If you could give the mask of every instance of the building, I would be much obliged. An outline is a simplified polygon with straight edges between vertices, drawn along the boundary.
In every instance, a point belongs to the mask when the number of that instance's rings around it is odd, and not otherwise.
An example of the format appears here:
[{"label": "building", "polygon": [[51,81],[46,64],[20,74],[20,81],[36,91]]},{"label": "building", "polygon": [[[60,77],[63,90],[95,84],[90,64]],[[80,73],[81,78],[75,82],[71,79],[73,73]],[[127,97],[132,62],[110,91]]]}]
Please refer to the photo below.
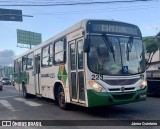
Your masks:
[{"label": "building", "polygon": [[4,76],[4,67],[1,67],[0,65],[0,78]]},{"label": "building", "polygon": [[13,67],[4,67],[0,66],[0,78],[4,77],[8,77],[8,78],[12,79],[13,73]]},{"label": "building", "polygon": [[148,93],[151,94],[160,95],[159,92],[160,94],[160,84],[159,86],[160,82],[160,32],[154,37],[157,41],[157,43],[159,47],[159,48],[158,52],[157,50],[152,59],[152,61],[150,66],[147,70],[147,77],[148,89]]},{"label": "building", "polygon": [[[150,67],[148,68],[148,71],[151,71],[151,70],[160,70],[160,50],[156,51],[156,53],[154,55],[152,59],[152,61]],[[152,38],[155,38],[157,40],[159,47],[160,47],[160,32],[155,37]],[[160,49],[160,48],[159,48]]]}]

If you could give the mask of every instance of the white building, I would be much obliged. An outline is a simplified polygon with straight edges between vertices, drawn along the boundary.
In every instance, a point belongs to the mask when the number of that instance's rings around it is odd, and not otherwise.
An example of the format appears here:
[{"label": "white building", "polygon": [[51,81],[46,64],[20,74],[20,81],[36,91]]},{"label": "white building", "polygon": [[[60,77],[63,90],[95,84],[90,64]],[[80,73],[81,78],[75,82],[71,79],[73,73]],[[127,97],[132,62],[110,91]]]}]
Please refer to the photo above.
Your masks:
[{"label": "white building", "polygon": [[[152,60],[150,67],[149,66],[148,71],[155,70],[160,70],[160,50],[156,51],[156,52],[153,57]],[[160,43],[160,31],[154,38]]]}]

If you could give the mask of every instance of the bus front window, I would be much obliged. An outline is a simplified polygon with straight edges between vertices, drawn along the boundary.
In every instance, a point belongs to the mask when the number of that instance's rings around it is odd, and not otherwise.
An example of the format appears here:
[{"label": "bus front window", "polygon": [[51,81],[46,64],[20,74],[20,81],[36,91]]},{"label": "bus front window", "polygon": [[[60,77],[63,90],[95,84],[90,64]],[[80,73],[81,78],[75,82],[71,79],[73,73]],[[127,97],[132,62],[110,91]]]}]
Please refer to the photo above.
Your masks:
[{"label": "bus front window", "polygon": [[[129,38],[127,37],[120,37],[110,36],[106,37],[108,38],[110,42],[108,44],[107,40],[105,41],[103,36],[97,35],[92,36],[94,35],[90,36],[90,51],[88,54],[88,66],[91,71],[98,74],[111,75],[123,75],[122,68],[123,66],[127,66],[128,68],[128,73],[126,74],[136,74],[144,71],[145,70],[143,52],[142,41],[138,39],[133,39],[133,43],[130,51],[129,52],[127,46]],[[112,48],[113,50],[111,51],[110,49]]]},{"label": "bus front window", "polygon": [[135,74],[139,73],[144,72],[145,68],[145,63],[144,59],[143,46],[142,41],[139,39],[133,39],[133,43],[131,48],[130,49],[129,51],[127,45],[128,39],[129,38],[119,38],[122,54],[122,60],[123,66],[128,66],[129,75],[130,74]]}]

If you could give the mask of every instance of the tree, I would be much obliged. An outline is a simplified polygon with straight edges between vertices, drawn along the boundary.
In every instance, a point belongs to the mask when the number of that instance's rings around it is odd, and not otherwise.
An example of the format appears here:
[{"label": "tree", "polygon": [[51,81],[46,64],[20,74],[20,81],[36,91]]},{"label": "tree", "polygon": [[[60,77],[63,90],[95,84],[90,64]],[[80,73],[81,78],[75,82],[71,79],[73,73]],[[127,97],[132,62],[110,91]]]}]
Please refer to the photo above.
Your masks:
[{"label": "tree", "polygon": [[144,40],[146,47],[146,53],[148,54],[147,65],[146,69],[148,69],[151,64],[152,59],[155,53],[158,49],[158,42],[153,38],[149,37]]}]

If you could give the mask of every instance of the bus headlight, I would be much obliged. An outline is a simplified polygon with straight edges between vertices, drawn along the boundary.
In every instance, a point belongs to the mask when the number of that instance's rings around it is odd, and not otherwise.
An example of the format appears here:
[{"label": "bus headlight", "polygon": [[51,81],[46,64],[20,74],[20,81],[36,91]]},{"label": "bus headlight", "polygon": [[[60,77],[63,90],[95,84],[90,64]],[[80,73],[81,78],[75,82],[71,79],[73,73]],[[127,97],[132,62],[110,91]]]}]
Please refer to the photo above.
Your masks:
[{"label": "bus headlight", "polygon": [[106,91],[101,85],[97,83],[92,80],[90,80],[89,83],[91,85],[95,91],[100,92],[106,92]]},{"label": "bus headlight", "polygon": [[147,85],[147,81],[145,80],[144,80],[141,82],[140,89],[144,89]]}]

